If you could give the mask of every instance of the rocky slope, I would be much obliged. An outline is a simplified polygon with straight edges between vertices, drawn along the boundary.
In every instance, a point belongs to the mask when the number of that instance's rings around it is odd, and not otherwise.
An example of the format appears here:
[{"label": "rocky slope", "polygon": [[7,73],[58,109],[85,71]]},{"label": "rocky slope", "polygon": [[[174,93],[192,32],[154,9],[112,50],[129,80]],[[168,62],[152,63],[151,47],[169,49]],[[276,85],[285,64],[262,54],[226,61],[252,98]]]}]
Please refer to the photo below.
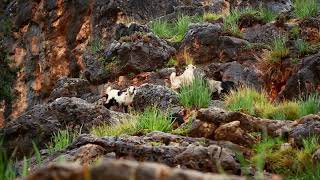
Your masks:
[{"label": "rocky slope", "polygon": [[[237,89],[246,86],[265,93],[269,101],[276,105],[281,104],[283,100],[290,100],[320,92],[320,16],[296,18],[293,1],[287,0],[258,1],[218,0],[87,0],[73,1],[51,0],[25,1],[15,0],[0,2],[0,134],[0,154],[4,149],[14,160],[14,173],[18,176],[24,176],[25,164],[28,164],[28,179],[102,179],[106,178],[117,179],[243,179],[247,176],[268,179],[280,179],[278,167],[289,169],[290,163],[277,164],[277,159],[267,159],[264,168],[255,167],[258,146],[265,142],[264,135],[276,140],[281,139],[281,143],[272,146],[271,150],[266,147],[266,156],[272,152],[286,160],[298,155],[316,166],[319,160],[319,144],[304,156],[300,155],[308,138],[320,136],[320,104],[312,114],[290,120],[282,121],[259,117],[241,108],[234,112],[228,110],[221,96],[215,97],[217,101],[212,100],[208,108],[185,108],[180,100],[180,94],[170,89],[169,77],[173,71],[180,75],[190,59],[197,67],[198,73],[205,78],[233,82]],[[116,128],[120,124],[132,123],[137,115],[155,104],[162,111],[180,115],[184,122],[180,127],[175,127],[167,133],[158,131],[146,132],[142,129],[122,135],[94,136],[91,129],[98,127]],[[106,85],[121,89],[133,85],[138,88],[131,107],[134,113],[128,114],[120,112],[116,109],[107,109],[103,104]],[[180,40],[177,32],[173,35],[162,36],[153,26],[154,22],[167,22],[170,28],[175,28],[177,19],[182,18],[181,14],[187,15],[192,23],[188,24]],[[57,151],[52,152],[49,145],[60,131],[70,131],[77,132],[73,141]],[[238,9],[247,8],[265,8],[275,15],[274,19],[266,21],[259,12],[240,12],[235,21],[229,19]],[[284,36],[285,53],[272,53],[282,47],[274,47],[274,40]],[[266,60],[273,55],[279,58],[271,63]],[[303,44],[297,45],[300,39],[307,44],[305,49],[301,50]],[[94,167],[100,159],[109,159]],[[205,15],[215,16],[205,20]],[[257,113],[260,107],[252,107]]]}]

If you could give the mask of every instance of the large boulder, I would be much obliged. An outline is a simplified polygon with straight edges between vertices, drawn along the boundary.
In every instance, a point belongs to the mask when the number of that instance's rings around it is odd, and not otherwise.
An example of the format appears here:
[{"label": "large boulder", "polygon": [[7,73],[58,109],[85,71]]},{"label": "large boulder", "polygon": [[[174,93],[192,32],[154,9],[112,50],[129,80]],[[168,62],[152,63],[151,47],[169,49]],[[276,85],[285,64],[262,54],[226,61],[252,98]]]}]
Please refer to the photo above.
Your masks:
[{"label": "large boulder", "polygon": [[320,53],[304,58],[298,68],[298,72],[291,76],[288,80],[286,84],[284,89],[280,93],[278,96],[280,98],[285,98],[290,99],[295,98],[301,95],[305,95],[316,92],[320,92]]},{"label": "large boulder", "polygon": [[166,87],[158,85],[146,84],[144,84],[137,89],[137,93],[134,98],[133,105],[133,107],[137,110],[143,110],[147,107],[155,105],[159,108],[163,110],[167,110],[169,108],[174,108],[179,106],[180,105],[177,93]]},{"label": "large boulder", "polygon": [[125,39],[118,41],[113,42],[107,47],[106,52],[105,62],[107,67],[107,70],[111,72],[115,75],[127,75],[130,73],[137,73],[147,71],[153,71],[165,65],[171,57],[175,54],[175,49],[167,44],[167,43],[151,33],[146,34],[140,33],[135,33]]},{"label": "large boulder", "polygon": [[184,39],[179,49],[177,56],[180,62],[184,62],[189,55],[193,59],[193,64],[203,64],[213,62],[219,62],[242,61],[254,59],[251,49],[247,48],[249,43],[245,40],[227,35],[219,24],[197,24],[192,26],[191,26]]},{"label": "large boulder", "polygon": [[[71,163],[61,164],[56,164],[42,168],[37,171],[29,176],[28,179],[40,179],[44,180],[59,179],[69,180],[78,179],[87,179],[85,178],[100,180],[108,179],[117,180],[129,180],[133,179],[138,180],[165,180],[196,179],[203,179],[210,180],[208,179],[225,180],[244,180],[245,177],[207,173],[203,173],[196,171],[177,168],[171,168],[165,165],[157,163],[144,162],[140,162],[125,160],[106,160],[97,166],[86,169],[83,167]],[[88,174],[84,175],[85,170]]]},{"label": "large boulder", "polygon": [[[130,157],[132,159],[140,161],[148,161],[162,163],[172,167],[180,166],[182,168],[187,168],[207,172],[219,172],[217,164],[219,164],[227,172],[233,174],[240,174],[240,165],[235,156],[235,153],[228,147],[232,147],[230,144],[223,142],[210,141],[203,138],[192,138],[160,132],[153,132],[143,136],[129,136],[125,135],[118,137],[107,137],[99,138],[84,134],[80,136],[66,149],[57,153],[44,156],[43,163],[45,165],[55,162],[62,158],[68,161],[76,161],[82,164],[90,163],[100,157],[108,157],[112,154],[113,158],[125,159]],[[234,147],[238,147],[236,144]]]},{"label": "large boulder", "polygon": [[57,99],[51,103],[46,105],[40,105],[34,106],[31,110],[26,112],[15,120],[6,124],[4,128],[0,130],[0,136],[4,137],[4,142],[3,146],[7,149],[9,153],[15,151],[18,157],[29,154],[32,150],[32,142],[34,142],[41,148],[45,148],[46,142],[47,144],[54,133],[60,130],[67,129],[79,132],[89,132],[90,127],[104,123],[117,123],[119,118],[116,113],[110,111],[103,106],[99,106],[89,103],[84,100],[77,98],[62,97]]}]

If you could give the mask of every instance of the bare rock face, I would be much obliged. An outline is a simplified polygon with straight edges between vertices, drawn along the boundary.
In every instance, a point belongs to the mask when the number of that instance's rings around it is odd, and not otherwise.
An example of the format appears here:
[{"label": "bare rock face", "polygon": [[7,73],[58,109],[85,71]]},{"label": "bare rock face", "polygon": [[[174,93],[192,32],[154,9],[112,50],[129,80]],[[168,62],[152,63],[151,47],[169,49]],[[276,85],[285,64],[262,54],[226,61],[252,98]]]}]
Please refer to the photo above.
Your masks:
[{"label": "bare rock face", "polygon": [[[197,171],[180,169],[178,168],[171,168],[167,166],[162,164],[146,162],[142,163],[126,160],[106,160],[100,165],[87,169],[78,165],[68,163],[66,164],[57,164],[53,165],[40,169],[34,173],[29,176],[28,179],[43,179],[41,180],[60,179],[68,180],[77,179],[81,180],[87,178],[99,180],[109,179],[112,180],[129,180],[133,179],[140,180],[163,180],[202,179],[207,180],[211,179],[222,180],[242,180],[246,179],[243,177],[227,175],[221,175],[209,173],[202,173]],[[83,175],[86,174],[87,176]]]},{"label": "bare rock face", "polygon": [[279,98],[283,98],[291,99],[296,97],[299,95],[306,95],[315,92],[320,92],[320,53],[304,58],[299,66],[299,68],[298,72],[290,77],[287,82],[284,89],[278,96]]},{"label": "bare rock face", "polygon": [[228,36],[222,29],[219,24],[203,24],[201,25],[197,25],[191,26],[184,39],[179,49],[178,54],[178,58],[180,62],[184,62],[185,54],[188,54],[194,60],[193,63],[196,64],[202,64],[216,62],[244,61],[247,60],[254,59],[251,50],[247,48],[248,42],[245,40],[234,37]]},{"label": "bare rock face", "polygon": [[68,128],[80,132],[87,132],[93,125],[97,125],[103,123],[117,123],[119,119],[115,119],[112,113],[103,106],[98,106],[89,103],[84,100],[77,98],[71,98],[63,97],[57,99],[51,103],[46,105],[39,105],[34,107],[29,111],[26,112],[14,121],[7,123],[4,128],[0,130],[0,135],[4,137],[4,145],[9,153],[14,151],[15,148],[18,157],[29,154],[32,150],[32,141],[39,145],[38,148],[45,148],[45,144],[50,141],[52,135],[59,130]]},{"label": "bare rock face", "polygon": [[157,105],[157,107],[163,110],[167,110],[168,108],[172,108],[176,107],[180,105],[177,93],[166,87],[158,85],[146,84],[144,84],[137,89],[137,93],[134,98],[133,105],[133,107],[137,110],[143,110],[147,107],[150,106]]},{"label": "bare rock face", "polygon": [[235,8],[240,8],[251,7],[255,8],[264,7],[270,9],[275,13],[280,13],[289,12],[293,7],[292,1],[290,0],[245,0],[241,1],[237,0],[230,0],[230,5],[232,9]]},{"label": "bare rock face", "polygon": [[[217,163],[221,165],[224,170],[232,174],[240,174],[240,167],[235,157],[234,152],[229,149],[232,145],[223,142],[212,141],[201,138],[193,138],[175,135],[159,132],[153,132],[141,137],[135,136],[105,137],[101,138],[93,137],[90,135],[82,135],[78,137],[78,139],[65,150],[46,157],[43,159],[44,164],[49,164],[58,160],[62,156],[64,159],[72,161],[76,160],[81,163],[89,163],[93,161],[98,157],[110,156],[111,153],[114,153],[113,158],[117,158],[124,159],[128,158],[140,161],[149,161],[162,163],[172,167],[180,166],[182,168],[186,168],[198,170],[206,172],[218,172]],[[233,145],[235,148],[238,145]]]},{"label": "bare rock face", "polygon": [[52,100],[54,100],[60,97],[77,97],[79,98],[84,95],[91,93],[90,84],[87,80],[83,79],[76,78],[72,78],[62,77],[57,82],[53,90],[50,95],[49,99]]},{"label": "bare rock face", "polygon": [[126,75],[129,73],[137,73],[147,71],[152,71],[165,65],[170,58],[175,52],[175,49],[167,44],[166,42],[160,39],[151,33],[147,34],[137,34],[137,33],[128,37],[128,41],[121,42],[117,41],[112,42],[106,49],[106,62],[112,62],[115,64],[110,67],[110,71],[115,75]]},{"label": "bare rock face", "polygon": [[279,37],[284,31],[277,27],[276,27],[274,23],[269,23],[269,24],[253,26],[254,27],[246,28],[244,31],[244,39],[245,39],[251,43],[270,43],[275,37]]},{"label": "bare rock face", "polygon": [[256,139],[249,134],[244,131],[244,130],[240,128],[240,121],[235,121],[222,125],[218,128],[216,130],[214,134],[215,136],[215,140],[221,140],[230,141],[237,144],[241,145],[250,146],[256,143]]},{"label": "bare rock face", "polygon": [[292,129],[289,134],[289,141],[294,145],[301,147],[303,146],[303,140],[309,137],[315,136],[319,136],[320,134],[320,116],[318,115],[309,115],[307,116],[306,116],[297,121],[292,128]]}]

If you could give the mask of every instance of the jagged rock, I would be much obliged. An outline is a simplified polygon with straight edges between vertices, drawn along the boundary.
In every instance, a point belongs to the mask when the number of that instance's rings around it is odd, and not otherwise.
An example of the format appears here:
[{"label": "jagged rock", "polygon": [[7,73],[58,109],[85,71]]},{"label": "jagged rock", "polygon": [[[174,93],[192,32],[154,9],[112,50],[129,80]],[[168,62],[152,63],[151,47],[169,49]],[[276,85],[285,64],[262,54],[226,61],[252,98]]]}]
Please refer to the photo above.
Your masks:
[{"label": "jagged rock", "polygon": [[206,69],[207,74],[217,80],[230,81],[234,82],[236,84],[248,86],[253,87],[257,89],[261,89],[263,85],[263,83],[262,79],[258,76],[258,72],[257,72],[251,67],[244,66],[239,63],[236,61],[222,64],[218,64],[214,63],[207,66],[206,65],[205,71]]},{"label": "jagged rock", "polygon": [[129,36],[135,33],[136,32],[142,32],[146,33],[150,31],[149,30],[147,26],[141,25],[136,23],[132,23],[128,26],[124,24],[121,23],[117,25],[115,32],[115,40],[120,40],[120,38],[125,36]]},{"label": "jagged rock", "polygon": [[128,37],[130,39],[125,42],[121,42],[115,41],[108,46],[106,50],[106,62],[111,61],[111,58],[117,64],[112,67],[113,68],[119,67],[116,71],[112,70],[110,71],[117,75],[126,75],[129,73],[137,73],[147,71],[152,71],[165,65],[170,58],[175,52],[175,49],[162,40],[150,33],[146,34],[138,34],[136,33]]},{"label": "jagged rock", "polygon": [[237,144],[241,145],[250,146],[256,143],[256,139],[252,136],[244,131],[244,130],[240,128],[240,121],[235,121],[225,124],[222,125],[215,130],[214,135],[214,139],[217,140],[221,140],[230,141]]},{"label": "jagged rock", "polygon": [[123,160],[106,160],[101,164],[94,167],[88,168],[79,166],[79,165],[67,163],[63,164],[57,164],[45,167],[40,169],[34,173],[29,176],[28,179],[40,179],[44,180],[59,179],[69,180],[74,179],[86,179],[86,178],[98,180],[108,179],[113,180],[129,180],[133,179],[140,180],[187,180],[200,179],[207,180],[211,179],[220,180],[244,180],[245,177],[234,176],[228,175],[221,175],[209,173],[202,173],[197,171],[181,169],[177,168],[171,168],[165,165],[156,163],[145,162],[141,163],[133,161]]},{"label": "jagged rock", "polygon": [[299,24],[301,31],[301,38],[306,40],[311,43],[318,43],[318,42],[320,38],[320,22],[319,18],[315,17],[309,17],[300,21]]},{"label": "jagged rock", "polygon": [[137,93],[134,98],[133,105],[133,107],[137,110],[144,110],[147,106],[157,105],[157,107],[163,110],[168,110],[166,109],[171,108],[179,106],[179,101],[177,93],[166,87],[157,85],[148,84],[144,84],[137,89]]},{"label": "jagged rock", "polygon": [[235,37],[227,36],[219,24],[203,24],[199,25],[198,24],[191,26],[184,39],[179,49],[177,56],[180,62],[184,62],[186,52],[193,60],[193,64],[202,64],[212,62],[221,62],[240,61],[249,60],[254,58],[250,49],[246,48],[248,44],[247,40],[240,39]]},{"label": "jagged rock", "polygon": [[141,137],[135,136],[105,137],[101,138],[93,137],[90,135],[82,135],[78,137],[78,139],[65,150],[56,153],[51,155],[47,155],[43,160],[43,164],[49,164],[58,161],[59,157],[63,157],[67,160],[75,161],[82,163],[93,162],[97,157],[101,157],[114,152],[116,158],[129,158],[141,161],[150,161],[162,163],[172,167],[180,166],[182,168],[186,168],[209,172],[218,172],[217,162],[219,163],[225,171],[234,174],[240,174],[240,167],[235,157],[235,154],[230,149],[238,150],[241,149],[239,146],[225,142],[219,142],[203,139],[205,138],[193,138],[175,135],[159,132],[153,132]]},{"label": "jagged rock", "polygon": [[231,9],[240,8],[244,8],[248,7],[255,8],[263,7],[267,8],[271,10],[275,13],[282,13],[289,12],[293,7],[292,1],[290,0],[272,0],[268,1],[262,0],[247,0],[243,1],[233,0],[228,1],[230,2]]},{"label": "jagged rock", "polygon": [[83,79],[76,78],[72,78],[62,77],[57,82],[53,90],[50,95],[49,99],[52,100],[54,100],[60,97],[76,97],[80,98],[82,96],[86,94],[91,93],[90,84],[87,80]]},{"label": "jagged rock", "polygon": [[212,123],[209,123],[198,120],[194,120],[190,128],[187,133],[189,137],[203,137],[209,139],[214,139],[214,133],[217,127],[217,126]]},{"label": "jagged rock", "polygon": [[3,146],[11,153],[16,149],[16,154],[19,158],[24,155],[28,155],[33,148],[32,145],[33,140],[40,148],[45,148],[45,144],[49,142],[52,135],[59,130],[68,128],[68,129],[80,132],[87,132],[93,125],[97,125],[103,123],[117,123],[120,115],[119,113],[112,112],[108,110],[103,106],[98,106],[89,103],[84,100],[77,98],[62,97],[46,105],[38,105],[23,114],[15,120],[6,124],[4,128],[0,130],[0,136],[4,137],[4,142]]},{"label": "jagged rock", "polygon": [[278,37],[284,33],[284,31],[277,27],[272,23],[268,23],[270,24],[261,25],[257,25],[249,28],[244,29],[243,35],[244,39],[250,42],[251,43],[270,43],[276,37]]},{"label": "jagged rock", "polygon": [[248,132],[266,132],[271,136],[280,136],[284,135],[288,133],[293,123],[292,121],[283,121],[264,119],[257,118],[238,112],[228,112],[224,110],[217,108],[209,108],[205,109],[201,109],[199,110],[196,118],[202,121],[213,123],[218,126],[228,123],[236,121],[239,121],[240,123],[239,127],[244,130]]},{"label": "jagged rock", "polygon": [[298,72],[290,77],[287,82],[284,89],[280,92],[278,96],[279,98],[283,98],[290,99],[298,97],[300,95],[306,95],[315,92],[320,92],[320,53],[304,58],[299,66],[299,68]]},{"label": "jagged rock", "polygon": [[311,137],[317,135],[317,136],[320,135],[320,116],[318,115],[309,115],[307,116],[306,116],[297,121],[292,128],[292,129],[289,134],[289,141],[293,144],[297,146],[302,147],[303,145],[303,140],[309,137]]}]

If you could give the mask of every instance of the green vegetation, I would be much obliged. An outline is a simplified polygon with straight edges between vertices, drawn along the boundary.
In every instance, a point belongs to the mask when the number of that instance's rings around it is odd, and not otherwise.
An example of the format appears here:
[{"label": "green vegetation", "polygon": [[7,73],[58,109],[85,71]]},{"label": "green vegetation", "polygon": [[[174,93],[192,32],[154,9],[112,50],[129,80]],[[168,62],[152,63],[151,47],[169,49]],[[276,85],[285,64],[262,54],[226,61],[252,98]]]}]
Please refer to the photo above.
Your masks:
[{"label": "green vegetation", "polygon": [[6,152],[3,148],[2,146],[3,142],[3,139],[1,139],[0,142],[0,175],[0,179],[5,180],[11,180],[16,178],[15,170],[14,169],[12,160],[9,158]]},{"label": "green vegetation", "polygon": [[180,15],[174,22],[170,22],[166,20],[159,20],[153,21],[150,25],[152,31],[161,38],[167,39],[171,41],[178,42],[182,40],[188,30],[188,27],[192,22],[196,22],[200,20],[196,16],[190,17],[192,16]]},{"label": "green vegetation", "polygon": [[275,63],[279,62],[282,58],[287,57],[289,54],[289,50],[286,46],[287,38],[285,37],[280,37],[281,36],[274,38],[274,39],[271,44],[270,51],[268,51],[266,55],[266,59],[271,63]]},{"label": "green vegetation", "polygon": [[191,128],[193,123],[193,119],[191,117],[188,122],[183,124],[183,125],[176,129],[171,132],[172,133],[178,135],[187,136],[187,135]]},{"label": "green vegetation", "polygon": [[167,64],[167,67],[171,67],[179,65],[178,64],[178,62],[176,58],[170,58]]},{"label": "green vegetation", "polygon": [[67,147],[70,143],[72,143],[75,138],[75,133],[72,133],[67,130],[61,130],[56,133],[54,133],[53,138],[52,136],[51,141],[47,147],[50,153],[51,153],[62,150]]},{"label": "green vegetation", "polygon": [[258,12],[259,12],[259,15],[260,17],[263,21],[268,23],[269,22],[276,20],[276,19],[278,15],[274,13],[274,12],[269,9],[265,8],[260,8]]},{"label": "green vegetation", "polygon": [[179,97],[181,103],[184,107],[191,108],[203,108],[208,107],[211,99],[211,92],[207,83],[203,79],[196,77],[190,85],[183,85],[180,90]]},{"label": "green vegetation", "polygon": [[93,39],[90,43],[89,48],[90,46],[92,53],[96,54],[100,52],[103,48],[103,45],[101,40],[97,38]]},{"label": "green vegetation", "polygon": [[209,12],[205,12],[207,13],[204,13],[202,18],[204,22],[205,21],[209,21],[210,22],[211,21],[215,21],[222,17],[222,15],[214,13]]},{"label": "green vegetation", "polygon": [[300,57],[300,55],[304,55],[309,51],[310,47],[310,45],[305,40],[301,39],[297,39],[296,41],[295,39],[295,46],[298,51],[299,55]]},{"label": "green vegetation", "polygon": [[229,31],[230,33],[234,35],[239,36],[241,33],[238,26],[238,22],[241,16],[241,11],[237,10],[232,10],[234,11],[231,11],[229,15],[224,18],[224,22],[223,27],[225,31]]},{"label": "green vegetation", "polygon": [[90,134],[93,134],[99,137],[110,136],[119,136],[125,134],[131,135],[135,133],[137,131],[136,124],[136,119],[133,118],[129,120],[126,120],[116,125],[104,124],[100,126],[94,127],[92,128]]},{"label": "green vegetation", "polygon": [[90,132],[95,135],[100,137],[109,136],[119,136],[125,134],[132,135],[138,133],[148,133],[153,131],[157,131],[168,132],[172,130],[172,123],[167,112],[164,112],[160,110],[157,106],[150,106],[152,107],[148,107],[143,111],[145,112],[137,113],[133,113],[132,117],[123,121],[123,122],[115,125],[111,125],[105,124],[104,125],[92,128]]},{"label": "green vegetation", "polygon": [[295,39],[298,39],[300,35],[300,32],[301,30],[299,26],[295,26],[289,31],[291,36]]},{"label": "green vegetation", "polygon": [[287,101],[276,104],[269,101],[265,92],[259,92],[251,88],[246,87],[236,90],[238,91],[231,91],[225,98],[226,103],[228,110],[233,111],[239,111],[253,116],[272,119],[283,120],[292,120],[297,119],[306,115],[311,114],[317,113],[320,109],[320,97],[317,95],[312,95],[308,96],[305,100],[291,101]]},{"label": "green vegetation", "polygon": [[169,117],[169,114],[166,112],[161,111],[157,106],[153,106],[145,109],[143,113],[139,114],[137,117],[137,130],[138,128],[140,132],[141,131],[148,133],[148,132],[157,131],[168,132],[172,130],[172,123]]},{"label": "green vegetation", "polygon": [[255,155],[251,159],[251,163],[257,164],[259,161],[262,162],[262,167],[273,173],[281,174],[291,176],[287,179],[295,179],[299,177],[310,177],[309,169],[314,169],[312,162],[312,155],[316,150],[319,146],[319,138],[315,137],[309,137],[303,141],[303,149],[295,149],[289,146],[290,147],[281,148],[281,145],[285,142],[279,138],[266,138],[258,144],[254,146]]},{"label": "green vegetation", "polygon": [[293,4],[294,8],[294,13],[296,17],[300,18],[304,18],[309,17],[316,16],[318,11],[318,7],[317,0],[294,0]]}]

